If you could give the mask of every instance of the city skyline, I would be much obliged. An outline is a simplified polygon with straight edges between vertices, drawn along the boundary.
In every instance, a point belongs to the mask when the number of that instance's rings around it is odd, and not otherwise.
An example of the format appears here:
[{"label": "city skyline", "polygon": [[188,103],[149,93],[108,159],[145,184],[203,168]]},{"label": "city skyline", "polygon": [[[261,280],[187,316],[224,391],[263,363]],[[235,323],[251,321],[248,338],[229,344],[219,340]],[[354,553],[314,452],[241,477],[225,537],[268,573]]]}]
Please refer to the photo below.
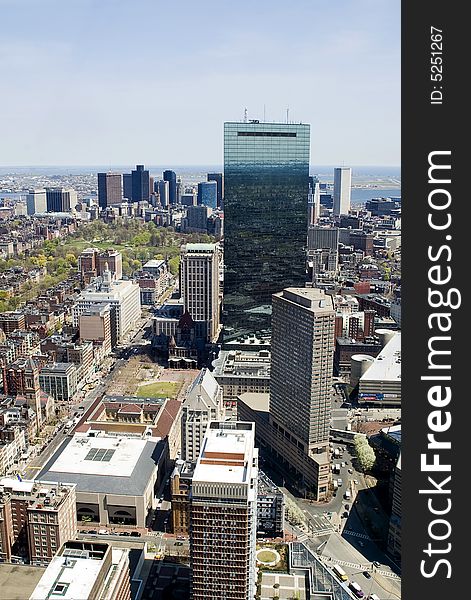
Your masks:
[{"label": "city skyline", "polygon": [[[5,96],[1,122],[5,143],[0,162],[5,165],[46,165],[143,163],[192,164],[196,155],[201,163],[218,164],[222,157],[222,122],[243,119],[246,106],[249,118],[278,122],[289,121],[308,123],[313,127],[312,156],[315,164],[390,165],[400,164],[400,63],[399,42],[400,12],[393,1],[344,0],[331,7],[322,2],[297,1],[288,15],[296,26],[286,27],[286,5],[278,1],[232,6],[207,0],[197,6],[184,0],[177,9],[159,2],[112,3],[77,0],[64,8],[55,0],[48,0],[39,6],[29,0],[15,2],[1,0],[3,26],[1,47],[3,82],[9,93]],[[27,89],[41,89],[32,104]],[[161,27],[163,17],[175,27]],[[53,27],[53,39],[42,33]],[[133,34],[139,23],[139,39]]]}]

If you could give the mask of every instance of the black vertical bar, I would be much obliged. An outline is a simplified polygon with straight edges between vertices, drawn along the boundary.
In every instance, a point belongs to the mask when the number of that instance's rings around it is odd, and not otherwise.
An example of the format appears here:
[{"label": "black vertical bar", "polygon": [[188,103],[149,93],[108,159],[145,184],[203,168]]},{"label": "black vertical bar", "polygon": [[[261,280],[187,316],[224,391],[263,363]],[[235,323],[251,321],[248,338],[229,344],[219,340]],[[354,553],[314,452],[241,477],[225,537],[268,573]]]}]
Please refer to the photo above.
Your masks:
[{"label": "black vertical bar", "polygon": [[[466,185],[468,151],[463,150],[470,128],[465,108],[469,51],[466,40],[470,37],[462,6],[455,2],[409,0],[402,3],[402,158],[403,251],[402,322],[403,329],[402,372],[403,449],[402,456],[402,596],[405,600],[457,598],[470,597],[469,582],[471,567],[467,565],[466,540],[470,533],[470,494],[465,492],[470,480],[467,456],[471,456],[466,438],[471,439],[467,418],[470,408],[468,352],[462,350],[469,327],[465,306],[469,307],[464,286],[468,279],[465,227],[469,195]],[[430,466],[435,460],[448,471],[432,471]],[[434,440],[452,447],[427,447]],[[451,354],[433,354],[438,349]],[[432,163],[441,166],[428,171]],[[443,305],[448,301],[455,308]],[[422,454],[426,463],[421,467]]]}]

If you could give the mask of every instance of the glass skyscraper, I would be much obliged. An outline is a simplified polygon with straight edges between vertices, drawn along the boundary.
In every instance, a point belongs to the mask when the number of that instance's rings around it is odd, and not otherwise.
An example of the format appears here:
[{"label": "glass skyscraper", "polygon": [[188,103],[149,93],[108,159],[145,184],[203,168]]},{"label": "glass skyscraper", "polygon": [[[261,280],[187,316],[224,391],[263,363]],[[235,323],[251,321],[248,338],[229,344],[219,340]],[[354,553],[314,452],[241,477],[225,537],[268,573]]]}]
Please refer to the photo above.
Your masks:
[{"label": "glass skyscraper", "polygon": [[304,287],[306,279],[307,206],[309,187],[310,125],[304,124],[262,123],[252,122],[228,122],[224,124],[224,170],[225,190],[224,223],[224,260],[225,264],[223,318],[225,341],[243,333],[250,333],[270,328],[272,295],[288,287]]}]

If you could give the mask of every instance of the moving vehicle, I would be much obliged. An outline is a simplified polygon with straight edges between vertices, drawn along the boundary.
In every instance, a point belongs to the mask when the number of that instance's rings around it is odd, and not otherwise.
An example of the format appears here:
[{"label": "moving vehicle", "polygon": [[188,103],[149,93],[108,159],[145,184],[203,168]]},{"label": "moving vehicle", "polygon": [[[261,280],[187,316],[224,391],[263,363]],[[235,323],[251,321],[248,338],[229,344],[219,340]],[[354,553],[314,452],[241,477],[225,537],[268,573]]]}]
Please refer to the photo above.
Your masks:
[{"label": "moving vehicle", "polygon": [[341,566],[336,564],[332,569],[335,575],[342,581],[348,581],[348,577],[345,572],[342,568]]},{"label": "moving vehicle", "polygon": [[342,487],[343,483],[343,480],[340,478],[338,478],[337,481],[339,487]]},{"label": "moving vehicle", "polygon": [[371,574],[367,571],[363,571],[363,574],[365,578],[369,579],[371,578]]},{"label": "moving vehicle", "polygon": [[353,581],[349,583],[349,587],[354,594],[357,598],[363,598],[365,595],[361,588],[356,582]]},{"label": "moving vehicle", "polygon": [[380,600],[380,598],[374,593],[368,596],[368,600]]},{"label": "moving vehicle", "polygon": [[344,494],[344,499],[346,500],[350,500],[351,496],[350,490],[346,490]]}]

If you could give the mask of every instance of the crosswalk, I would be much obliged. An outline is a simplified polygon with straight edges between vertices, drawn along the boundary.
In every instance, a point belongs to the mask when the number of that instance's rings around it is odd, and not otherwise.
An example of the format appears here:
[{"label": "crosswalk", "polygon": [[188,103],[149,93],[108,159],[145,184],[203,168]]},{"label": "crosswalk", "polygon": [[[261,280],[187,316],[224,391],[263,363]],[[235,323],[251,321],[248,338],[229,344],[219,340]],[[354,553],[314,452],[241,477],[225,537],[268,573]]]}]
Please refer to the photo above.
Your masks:
[{"label": "crosswalk", "polygon": [[370,541],[371,541],[371,539],[368,535],[350,530],[348,530],[344,529],[343,532],[345,534],[353,536]]},{"label": "crosswalk", "polygon": [[380,570],[377,569],[373,571],[371,569],[371,564],[363,565],[356,563],[334,559],[330,557],[321,557],[321,558],[327,561],[331,562],[331,561],[342,566],[345,566],[352,569],[360,571],[368,571],[374,574],[376,574],[393,579],[399,580],[402,578],[394,573],[390,571]]}]

